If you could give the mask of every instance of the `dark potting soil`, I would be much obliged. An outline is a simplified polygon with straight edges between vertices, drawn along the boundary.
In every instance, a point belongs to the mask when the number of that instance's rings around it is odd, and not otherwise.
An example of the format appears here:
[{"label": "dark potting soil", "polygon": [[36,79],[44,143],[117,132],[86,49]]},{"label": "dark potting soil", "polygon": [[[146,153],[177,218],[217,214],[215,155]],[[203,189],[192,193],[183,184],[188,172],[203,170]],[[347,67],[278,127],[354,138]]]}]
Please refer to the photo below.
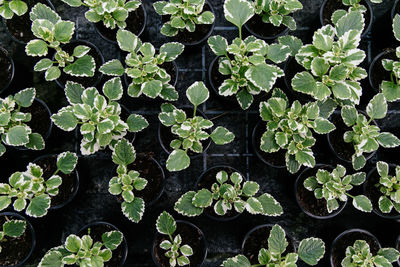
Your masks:
[{"label": "dark potting soil", "polygon": [[[125,29],[137,35],[140,33],[144,25],[144,12],[142,7],[138,7],[135,11],[129,13],[129,15],[126,21],[127,25]],[[118,27],[114,28],[116,29],[111,29],[104,26],[105,25],[101,22],[97,22],[99,23],[95,23],[95,26],[103,36],[112,41],[116,41],[116,36],[118,29]]]},{"label": "dark potting soil", "polygon": [[[197,229],[188,224],[180,222],[177,222],[177,228],[173,235],[173,237],[179,234],[182,239],[182,245],[188,244],[193,250],[193,255],[189,257],[190,262],[190,266],[198,267],[202,264],[204,256],[206,251],[206,247],[204,245],[204,237],[201,232]],[[169,240],[168,237],[169,236],[157,234],[155,239],[154,254],[156,261],[163,267],[170,267],[169,260],[165,255],[166,250],[161,249],[159,246],[160,243],[165,240]]]},{"label": "dark potting soil", "polygon": [[[74,170],[71,174],[65,174],[61,172],[56,173],[62,178],[62,183],[59,188],[59,193],[55,196],[51,197],[51,206],[54,207],[58,205],[62,204],[69,200],[69,199],[76,189],[77,186],[76,181],[76,174]],[[58,169],[56,164],[57,160],[57,155],[52,155],[50,156],[41,158],[37,161],[35,163],[42,167],[43,171],[43,176],[45,180],[49,179],[54,173]]]},{"label": "dark potting soil", "polygon": [[262,17],[256,14],[246,23],[247,28],[250,30],[254,33],[261,36],[269,38],[274,37],[276,37],[284,32],[287,28],[286,26],[282,24],[278,27],[275,26],[270,23],[265,23],[262,21]]},{"label": "dark potting soil", "polygon": [[310,95],[304,94],[293,90],[291,84],[291,82],[293,78],[296,74],[305,70],[296,60],[295,58],[291,57],[285,66],[285,76],[284,78],[287,89],[285,92],[292,103],[295,99],[296,100],[300,101],[300,103],[304,104],[315,101]]},{"label": "dark potting soil", "polygon": [[148,183],[144,189],[140,191],[135,191],[135,196],[143,198],[146,204],[151,202],[156,199],[163,187],[163,173],[159,166],[153,159],[153,154],[149,153],[147,154],[141,153],[137,155],[136,160],[131,164],[128,167],[129,170],[134,170],[139,172],[141,177],[147,179]]},{"label": "dark potting soil", "polygon": [[51,122],[48,111],[45,106],[43,106],[40,102],[35,100],[31,106],[26,108],[21,108],[21,111],[26,113],[30,113],[32,115],[32,119],[26,124],[30,126],[31,130],[32,128],[32,133],[38,133],[44,138],[46,138]]},{"label": "dark potting soil", "polygon": [[345,125],[340,114],[341,113],[333,113],[330,120],[336,127],[336,129],[328,134],[329,136],[330,143],[332,146],[335,152],[342,158],[348,161],[351,161],[351,157],[355,152],[353,145],[349,143],[344,142],[343,137],[344,133],[347,131],[351,130],[351,128]]},{"label": "dark potting soil", "polygon": [[[92,238],[94,242],[92,243],[98,242],[102,242],[102,235],[107,232],[116,230],[118,230],[113,227],[107,224],[97,224],[89,227],[90,231],[90,235]],[[124,245],[123,240],[122,242],[116,249],[112,251],[112,257],[109,261],[104,263],[104,267],[117,267],[121,266],[121,260],[123,259],[124,255]],[[87,235],[89,230],[85,229],[79,233],[81,237],[82,236]]]},{"label": "dark potting soil", "polygon": [[75,47],[79,45],[83,45],[88,46],[92,49],[87,53],[94,58],[96,66],[94,76],[92,77],[82,77],[72,76],[67,74],[63,71],[61,71],[61,75],[57,80],[63,85],[65,85],[67,81],[70,81],[78,83],[84,86],[85,88],[93,86],[97,81],[101,75],[99,71],[98,70],[103,63],[102,57],[98,54],[97,50],[94,47],[83,42],[82,43],[78,41],[79,42],[75,42],[69,43],[67,44],[62,47],[64,51],[65,51],[71,55],[72,54]]},{"label": "dark potting soil", "polygon": [[0,49],[0,91],[6,87],[12,77],[12,64],[9,58],[8,57],[6,50]]},{"label": "dark potting soil", "polygon": [[361,232],[350,232],[341,237],[339,240],[337,240],[333,248],[332,247],[332,252],[331,256],[333,261],[333,267],[337,267],[341,266],[341,262],[345,257],[345,252],[348,246],[353,246],[355,241],[358,240],[364,240],[369,244],[371,253],[376,256],[376,254],[380,248],[380,247],[376,240],[371,236],[365,233]]},{"label": "dark potting soil", "polygon": [[38,3],[42,3],[48,5],[47,1],[45,0],[25,0],[27,1],[23,1],[28,5],[28,10],[24,15],[20,16],[14,15],[12,19],[6,20],[5,21],[8,30],[13,37],[23,42],[27,43],[31,40],[35,38],[36,38],[33,34],[30,27],[31,23],[29,13],[32,7]]},{"label": "dark potting soil", "polygon": [[[27,257],[32,247],[32,233],[30,228],[27,224],[25,233],[19,237],[16,238],[6,237],[5,240],[0,243],[2,250],[0,254],[0,266],[13,266],[17,264],[23,260]],[[20,220],[20,218],[11,216],[6,216],[0,216],[0,225],[3,225],[7,221],[6,217],[10,220],[15,219]]]},{"label": "dark potting soil", "polygon": [[[268,248],[268,239],[272,226],[265,226],[255,230],[248,236],[243,245],[242,252],[250,261],[251,264],[258,264],[258,258],[259,250],[263,248]],[[286,239],[289,244],[284,253],[283,254],[285,255],[289,253],[295,252],[295,248],[294,243],[291,237],[286,234]]]},{"label": "dark potting soil", "polygon": [[378,91],[382,82],[383,81],[391,81],[391,72],[388,71],[383,68],[382,63],[382,59],[385,59],[398,60],[398,59],[394,50],[392,49],[386,49],[388,50],[384,50],[385,54],[383,54],[376,60],[374,65],[372,66],[372,70],[370,78],[373,86],[375,90],[376,88]]},{"label": "dark potting soil", "polygon": [[[197,186],[197,190],[203,189],[203,188],[207,189],[211,191],[211,188],[214,183],[218,183],[216,179],[216,177],[217,173],[221,171],[225,171],[230,175],[234,172],[236,171],[231,168],[227,167],[218,167],[212,169],[208,171],[203,175],[201,180],[198,182]],[[233,208],[227,212],[224,216],[220,216],[215,213],[214,208],[212,205],[211,207],[209,207],[204,210],[205,214],[206,214],[212,217],[218,218],[222,218],[227,219],[235,216],[239,213]],[[232,184],[231,182],[228,184]]]}]

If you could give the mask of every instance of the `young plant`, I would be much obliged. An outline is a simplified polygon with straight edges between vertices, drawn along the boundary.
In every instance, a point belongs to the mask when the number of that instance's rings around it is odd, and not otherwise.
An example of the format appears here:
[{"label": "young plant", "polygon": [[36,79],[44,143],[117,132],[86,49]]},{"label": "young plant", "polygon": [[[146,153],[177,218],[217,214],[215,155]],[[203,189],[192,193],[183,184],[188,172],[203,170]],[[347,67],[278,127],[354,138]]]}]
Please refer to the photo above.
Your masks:
[{"label": "young plant", "polygon": [[162,66],[164,63],[174,61],[183,51],[185,47],[181,44],[176,42],[166,43],[161,46],[157,54],[154,47],[150,42],[142,43],[138,37],[129,31],[123,30],[117,31],[117,38],[118,44],[121,50],[128,52],[125,61],[127,66],[125,69],[120,61],[116,59],[106,62],[99,70],[104,74],[114,76],[121,76],[125,74],[131,79],[127,92],[130,97],[138,97],[143,94],[151,98],[160,97],[165,100],[172,101],[178,100],[179,94],[170,83],[171,77]]},{"label": "young plant", "polygon": [[333,21],[335,26],[327,25],[322,27],[314,33],[312,44],[304,45],[298,52],[295,57],[298,63],[307,70],[297,73],[294,77],[291,82],[292,87],[295,91],[310,95],[317,100],[324,100],[330,97],[334,99],[340,105],[347,104],[352,105],[359,104],[362,91],[360,80],[365,78],[367,74],[365,70],[358,66],[365,59],[365,52],[358,48],[364,26],[364,19],[361,13],[357,11],[353,11],[341,16],[337,21]]},{"label": "young plant", "polygon": [[169,144],[173,150],[167,159],[166,166],[169,171],[179,171],[188,168],[190,164],[190,158],[188,154],[189,150],[195,153],[203,153],[203,147],[202,142],[210,138],[215,144],[220,145],[228,144],[233,141],[235,137],[233,133],[226,129],[226,127],[218,126],[210,135],[206,130],[214,126],[213,122],[196,115],[197,107],[206,101],[209,97],[209,92],[203,82],[195,82],[187,89],[186,94],[189,101],[193,104],[194,108],[193,117],[187,117],[185,111],[177,108],[173,105],[165,102],[161,107],[161,112],[158,116],[160,121],[164,126],[171,127],[171,132],[177,137]]},{"label": "young plant", "polygon": [[400,166],[396,166],[395,172],[395,176],[389,175],[389,165],[383,161],[379,161],[376,165],[378,173],[380,177],[379,182],[375,185],[379,190],[382,194],[378,200],[379,208],[383,213],[390,213],[393,208],[400,214]]},{"label": "young plant", "polygon": [[381,93],[375,95],[368,104],[366,110],[369,119],[363,114],[358,112],[354,106],[346,105],[342,107],[341,114],[343,121],[352,130],[345,132],[343,137],[345,142],[353,145],[355,152],[352,156],[352,165],[355,170],[359,170],[365,166],[366,161],[364,153],[371,153],[378,150],[379,146],[386,148],[392,148],[400,145],[400,140],[392,134],[388,132],[380,132],[380,128],[372,122],[375,119],[381,119],[386,116],[388,107],[387,102],[383,94]]},{"label": "young plant", "polygon": [[[342,3],[343,5],[348,7],[348,11],[341,9],[337,9],[332,15],[332,20],[335,20],[346,14],[346,12],[355,11],[362,12],[360,13],[364,13],[368,10],[367,9],[364,5],[360,3],[362,1],[360,0],[342,0]],[[377,4],[378,3],[382,3],[383,0],[371,0],[370,2]]]},{"label": "young plant", "polygon": [[123,234],[116,230],[103,233],[101,237],[102,242],[98,241],[94,243],[93,239],[90,235],[90,229],[89,227],[88,234],[81,237],[79,237],[73,234],[69,235],[63,245],[50,249],[44,256],[37,267],[42,267],[53,266],[62,267],[66,265],[75,265],[85,267],[94,266],[103,267],[105,262],[108,262],[112,257],[112,251],[118,248],[118,246],[123,242]]},{"label": "young plant", "polygon": [[25,14],[28,10],[28,5],[22,0],[0,0],[0,16],[4,18],[5,19],[12,19],[14,15],[21,16]]},{"label": "young plant", "polygon": [[312,266],[316,265],[325,253],[325,244],[321,239],[312,237],[310,238],[303,239],[300,243],[297,253],[295,252],[289,253],[285,252],[289,244],[286,239],[285,232],[282,227],[276,224],[271,229],[268,239],[268,248],[261,248],[258,255],[258,264],[252,265],[247,257],[240,254],[234,257],[228,259],[223,262],[223,267],[239,267],[237,266],[246,267],[271,266],[290,267],[298,266],[296,263],[299,258],[307,264]]},{"label": "young plant", "polygon": [[269,194],[265,193],[257,197],[255,196],[259,190],[259,186],[256,182],[250,181],[243,182],[243,178],[239,173],[235,172],[229,176],[226,171],[219,171],[216,176],[216,182],[212,185],[210,189],[202,189],[196,192],[194,191],[190,191],[181,196],[179,200],[175,204],[174,209],[179,213],[186,216],[196,216],[201,215],[205,208],[213,207],[215,213],[220,216],[224,216],[229,211],[234,210],[240,214],[246,210],[252,214],[261,214],[267,216],[280,216],[283,212],[281,205]]},{"label": "young plant", "polygon": [[265,23],[270,23],[276,27],[278,27],[283,24],[291,30],[296,30],[296,23],[293,17],[291,16],[294,12],[303,8],[303,6],[300,1],[296,0],[253,0],[254,10],[255,8],[255,13],[262,17],[262,21]]},{"label": "young plant", "polygon": [[266,130],[261,137],[260,149],[265,152],[269,153],[273,153],[282,149],[286,151],[285,159],[287,168],[290,173],[296,173],[302,165],[312,168],[315,164],[315,159],[312,148],[316,141],[311,130],[319,134],[326,134],[334,130],[335,126],[326,119],[334,109],[332,109],[325,114],[320,102],[310,102],[302,106],[299,101],[295,101],[289,107],[289,101],[286,95],[279,89],[275,89],[271,97],[268,101],[260,103],[260,115],[263,121],[267,122]]},{"label": "young plant", "polygon": [[114,78],[105,82],[102,90],[104,95],[100,94],[96,88],[92,87],[86,89],[80,84],[68,81],[65,87],[65,95],[70,105],[61,109],[55,114],[51,118],[55,125],[65,131],[73,131],[79,124],[82,137],[80,148],[82,155],[89,155],[95,153],[108,147],[113,150],[115,144],[129,132],[139,132],[148,126],[148,122],[143,116],[131,113],[125,122],[121,117],[121,106],[117,101],[123,96],[123,88],[120,78]]},{"label": "young plant", "polygon": [[60,16],[50,8],[44,4],[38,3],[32,9],[30,13],[32,24],[31,28],[33,33],[38,39],[31,40],[25,47],[25,51],[28,56],[39,57],[47,56],[50,48],[56,51],[54,59],[44,58],[37,62],[33,69],[36,71],[45,71],[45,80],[50,81],[58,79],[61,75],[61,69],[68,75],[80,77],[90,77],[94,76],[96,66],[94,58],[88,54],[90,50],[88,46],[80,45],[75,47],[72,54],[68,53],[61,48],[61,44],[69,44],[75,30],[75,22],[67,21],[62,20]]},{"label": "young plant", "polygon": [[[385,70],[390,72],[390,81],[382,81],[381,86],[381,90],[385,97],[389,101],[395,101],[400,99],[400,46],[396,48],[396,55],[399,60],[385,59],[382,60],[382,64]],[[400,42],[400,15],[397,13],[393,21],[393,29],[394,37]]]},{"label": "young plant", "polygon": [[6,216],[7,221],[2,225],[2,229],[0,232],[0,255],[2,250],[1,243],[7,241],[7,238],[17,238],[21,236],[25,233],[26,227],[26,221],[22,220],[8,220]]},{"label": "young plant", "polygon": [[372,267],[389,266],[387,267],[393,266],[392,263],[397,261],[400,256],[400,252],[393,248],[380,248],[376,255],[373,255],[370,251],[370,247],[368,243],[364,240],[356,240],[353,246],[348,246],[345,253],[346,257],[341,261],[341,266],[346,267],[361,267],[365,266]]},{"label": "young plant", "polygon": [[225,18],[239,28],[239,37],[234,39],[230,45],[224,37],[218,35],[208,38],[208,44],[215,55],[219,56],[219,72],[223,75],[231,76],[223,82],[218,89],[220,95],[225,96],[235,96],[242,109],[248,109],[253,101],[253,96],[261,93],[270,91],[278,78],[284,75],[284,71],[274,64],[267,64],[266,61],[269,60],[275,63],[280,63],[286,60],[291,53],[290,47],[281,43],[268,45],[265,41],[256,39],[253,35],[242,41],[241,27],[254,15],[254,9],[248,0],[227,0],[224,4],[224,8]]},{"label": "young plant", "polygon": [[73,152],[63,152],[57,156],[57,169],[50,177],[45,180],[43,176],[43,171],[41,167],[30,162],[25,172],[16,172],[11,175],[9,179],[9,183],[0,183],[0,211],[8,208],[13,201],[13,209],[19,212],[26,208],[25,212],[28,216],[35,217],[42,217],[46,215],[51,205],[51,197],[56,196],[59,192],[59,188],[62,183],[62,178],[58,174],[60,171],[65,174],[69,174],[75,169],[78,158]]},{"label": "young plant", "polygon": [[322,169],[318,169],[316,176],[307,177],[303,184],[306,189],[314,193],[315,197],[318,199],[325,199],[328,212],[331,213],[339,208],[339,201],[347,201],[348,197],[352,198],[354,207],[364,212],[372,212],[372,202],[364,195],[353,196],[348,193],[353,187],[363,184],[365,181],[366,176],[364,172],[360,172],[350,175],[346,175],[346,170],[342,165],[338,165],[332,172]]},{"label": "young plant", "polygon": [[35,150],[44,150],[45,144],[43,137],[38,133],[32,133],[32,129],[26,124],[32,120],[32,114],[21,112],[21,108],[26,108],[31,106],[35,98],[36,94],[35,88],[27,88],[13,95],[11,95],[5,98],[0,98],[0,132],[1,136],[0,149],[0,157],[6,152],[6,147],[1,142],[9,146],[20,146]]},{"label": "young plant", "polygon": [[159,15],[166,16],[170,17],[168,22],[164,23],[161,29],[161,33],[166,36],[176,36],[180,32],[184,31],[193,32],[196,30],[196,25],[203,24],[211,24],[214,22],[215,18],[214,14],[210,11],[203,11],[206,0],[182,0],[178,1],[174,0],[167,1],[159,1],[154,3],[153,6],[155,10]]},{"label": "young plant", "polygon": [[141,0],[102,0],[98,1],[88,0],[61,0],[65,3],[71,6],[76,7],[84,6],[90,9],[84,14],[87,20],[93,23],[97,23],[101,21],[105,27],[112,29],[119,28],[125,28],[127,25],[126,20],[128,19],[129,13],[135,11],[141,4]]},{"label": "young plant", "polygon": [[189,257],[193,255],[193,249],[187,244],[183,245],[182,237],[178,234],[174,236],[173,235],[177,228],[176,222],[172,216],[167,212],[163,211],[157,219],[156,226],[158,233],[168,236],[168,240],[166,237],[159,245],[161,249],[166,250],[165,257],[169,258],[169,262],[171,267],[179,266],[183,266],[190,265],[190,261]]},{"label": "young plant", "polygon": [[143,199],[134,195],[134,190],[139,191],[143,190],[148,183],[146,179],[140,177],[140,173],[133,170],[128,170],[128,166],[134,162],[136,158],[136,153],[134,147],[125,139],[121,139],[115,146],[112,156],[113,162],[118,165],[117,170],[117,176],[112,178],[109,182],[109,187],[108,191],[113,195],[121,196],[123,200],[121,207],[123,214],[130,220],[137,223],[141,220],[145,209],[145,204]]}]

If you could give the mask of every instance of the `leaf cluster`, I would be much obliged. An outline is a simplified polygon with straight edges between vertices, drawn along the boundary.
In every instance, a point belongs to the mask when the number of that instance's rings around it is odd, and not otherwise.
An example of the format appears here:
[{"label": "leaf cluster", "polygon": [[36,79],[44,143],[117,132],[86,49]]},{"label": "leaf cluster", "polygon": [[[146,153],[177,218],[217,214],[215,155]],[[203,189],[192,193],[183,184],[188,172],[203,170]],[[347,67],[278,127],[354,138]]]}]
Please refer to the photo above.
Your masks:
[{"label": "leaf cluster", "polygon": [[21,16],[25,14],[28,10],[28,5],[22,0],[0,0],[0,16],[4,18],[5,19],[12,19],[14,15]]},{"label": "leaf cluster", "polygon": [[2,250],[1,243],[1,242],[5,242],[7,239],[7,237],[13,238],[17,238],[24,234],[26,229],[26,221],[22,220],[8,220],[2,225],[2,229],[0,232],[0,254]]},{"label": "leaf cluster", "polygon": [[380,177],[378,182],[375,186],[378,188],[382,195],[380,197],[378,201],[379,209],[384,213],[390,213],[394,209],[400,214],[400,166],[395,166],[395,175],[393,176],[389,174],[389,166],[386,162],[380,161],[376,165],[377,171]]}]

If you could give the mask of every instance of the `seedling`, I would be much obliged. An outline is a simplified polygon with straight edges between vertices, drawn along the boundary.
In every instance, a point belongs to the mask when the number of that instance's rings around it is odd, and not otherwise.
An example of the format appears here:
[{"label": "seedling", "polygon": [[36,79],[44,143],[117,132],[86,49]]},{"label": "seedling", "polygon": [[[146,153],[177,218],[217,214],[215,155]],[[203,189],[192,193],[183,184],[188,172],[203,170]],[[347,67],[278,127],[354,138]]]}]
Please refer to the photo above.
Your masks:
[{"label": "seedling", "polygon": [[355,152],[352,156],[352,165],[355,170],[359,170],[365,166],[366,160],[364,153],[371,153],[378,150],[379,146],[386,148],[392,148],[400,145],[400,140],[392,134],[388,132],[381,132],[379,127],[373,123],[373,119],[381,119],[385,117],[387,113],[387,102],[383,94],[381,93],[374,96],[368,104],[366,110],[369,119],[363,114],[358,112],[354,106],[347,105],[342,108],[341,113],[344,123],[352,130],[345,132],[343,137],[345,142],[353,145]]},{"label": "seedling", "polygon": [[214,22],[215,18],[214,14],[210,11],[204,11],[205,0],[182,0],[178,1],[174,0],[170,0],[168,1],[159,1],[154,3],[153,6],[155,10],[159,15],[166,16],[170,17],[168,22],[164,23],[161,29],[161,33],[166,36],[176,36],[179,32],[186,31],[191,32],[195,32],[196,28],[196,25],[203,24],[211,24]]},{"label": "seedling", "polygon": [[8,238],[17,238],[21,236],[25,233],[26,227],[26,221],[22,220],[9,220],[6,216],[6,222],[2,225],[2,229],[0,232],[0,255],[2,250],[1,244],[2,242],[6,242]]},{"label": "seedling", "polygon": [[138,97],[143,94],[151,98],[160,97],[165,100],[172,101],[178,100],[179,94],[170,83],[171,77],[162,66],[164,63],[174,61],[183,51],[185,47],[181,44],[176,42],[166,43],[162,45],[157,54],[153,45],[147,42],[143,43],[137,36],[130,32],[125,30],[118,30],[117,37],[118,44],[121,50],[128,52],[125,61],[127,67],[124,67],[120,61],[116,59],[107,62],[99,69],[103,73],[112,76],[121,76],[125,74],[132,80],[129,85],[127,93],[132,97]]},{"label": "seedling", "polygon": [[364,183],[366,176],[364,172],[360,172],[350,175],[346,175],[346,170],[342,165],[338,165],[332,172],[322,169],[318,169],[316,176],[307,177],[303,184],[306,189],[313,192],[317,199],[326,199],[326,207],[329,213],[333,212],[339,208],[339,201],[347,201],[348,197],[353,198],[353,205],[355,208],[364,212],[372,212],[372,202],[364,195],[353,196],[348,193],[354,186],[358,186]]},{"label": "seedling", "polygon": [[63,152],[57,156],[57,169],[49,178],[45,180],[42,168],[38,165],[30,162],[25,172],[16,172],[11,175],[9,179],[9,183],[0,183],[0,211],[6,209],[13,203],[13,209],[19,212],[26,208],[25,212],[28,216],[35,217],[42,217],[46,215],[51,205],[51,197],[56,196],[59,192],[59,188],[62,183],[62,178],[57,174],[60,172],[67,174],[71,173],[75,168],[78,160],[77,156],[71,152]]},{"label": "seedling", "polygon": [[370,247],[368,243],[364,240],[356,240],[353,246],[347,247],[346,252],[346,257],[342,260],[341,265],[344,267],[356,267],[361,266],[359,267],[366,266],[374,267],[385,266],[393,266],[392,263],[397,261],[400,256],[400,252],[393,248],[381,248],[375,256],[370,251]]},{"label": "seedling", "polygon": [[65,3],[73,7],[77,7],[84,6],[90,8],[85,14],[86,19],[91,22],[95,23],[102,22],[104,26],[111,29],[120,28],[125,28],[127,25],[126,20],[128,19],[129,13],[135,11],[141,4],[141,0],[103,0],[99,1],[87,0],[61,0]]},{"label": "seedling", "polygon": [[24,147],[34,150],[44,150],[45,144],[43,137],[38,133],[32,133],[32,129],[26,124],[32,120],[32,114],[21,112],[21,108],[26,108],[32,105],[36,95],[36,91],[35,88],[27,88],[13,95],[11,95],[5,98],[0,98],[0,131],[2,144],[0,142],[0,157],[6,152],[6,148],[2,143],[9,146]]},{"label": "seedling", "polygon": [[108,191],[113,195],[121,196],[123,200],[121,207],[123,214],[130,220],[137,223],[141,220],[145,209],[145,204],[143,199],[134,195],[134,190],[140,191],[144,189],[148,182],[146,179],[140,177],[140,173],[133,170],[128,170],[128,166],[134,162],[136,158],[136,153],[134,147],[125,139],[121,139],[115,146],[112,156],[113,162],[118,165],[117,170],[117,176],[112,178],[109,183],[109,187]]},{"label": "seedling", "polygon": [[285,253],[288,243],[285,236],[285,232],[282,227],[276,224],[271,229],[268,239],[268,248],[261,248],[258,255],[258,264],[252,265],[247,257],[240,254],[223,262],[223,267],[236,267],[240,266],[247,267],[270,266],[292,267],[297,265],[298,257],[307,264],[312,266],[316,265],[325,253],[325,244],[321,239],[312,237],[304,239],[301,241],[297,252]]},{"label": "seedling", "polygon": [[333,112],[333,108],[326,113],[322,107],[323,103],[314,102],[310,102],[302,106],[299,101],[295,100],[289,108],[289,98],[279,89],[275,89],[271,97],[268,101],[260,103],[260,115],[263,121],[267,122],[267,127],[261,138],[260,149],[265,152],[270,153],[276,152],[282,149],[286,151],[285,159],[287,168],[290,173],[296,173],[302,165],[309,167],[315,166],[315,159],[312,148],[316,141],[311,130],[319,134],[326,134],[334,130],[335,126],[330,122],[326,118]]},{"label": "seedling", "polygon": [[5,19],[12,19],[14,15],[21,16],[25,14],[28,10],[28,5],[22,0],[0,0],[0,16],[4,18]]},{"label": "seedling", "polygon": [[62,20],[60,16],[50,8],[44,4],[38,3],[32,9],[30,13],[32,24],[31,28],[34,36],[38,38],[30,41],[25,47],[25,51],[28,56],[39,57],[47,56],[50,48],[56,51],[54,59],[44,58],[37,62],[33,69],[36,71],[45,71],[45,80],[50,81],[58,79],[61,75],[61,69],[68,75],[79,77],[93,77],[95,72],[96,65],[93,57],[88,55],[90,48],[83,45],[79,45],[75,47],[72,54],[70,54],[63,50],[61,44],[67,44],[71,41],[75,28],[75,22],[67,21]]},{"label": "seedling", "polygon": [[82,155],[89,155],[95,153],[108,147],[113,150],[117,142],[121,139],[129,132],[139,132],[148,126],[148,122],[143,116],[131,113],[125,122],[121,117],[121,106],[117,101],[123,96],[123,89],[120,77],[108,80],[104,85],[102,89],[104,96],[100,94],[96,88],[92,87],[86,89],[80,84],[68,81],[65,87],[65,94],[70,106],[64,107],[51,117],[52,121],[60,128],[65,131],[73,131],[79,124],[82,137],[80,148]]},{"label": "seedling", "polygon": [[189,257],[193,255],[193,249],[187,244],[183,245],[182,242],[183,242],[182,238],[179,234],[173,235],[177,228],[176,222],[172,216],[167,212],[165,211],[160,214],[157,220],[156,225],[157,230],[160,234],[168,236],[168,240],[166,237],[159,245],[161,249],[166,250],[165,257],[169,258],[169,262],[171,267],[179,266],[183,266],[190,265],[190,261]]},{"label": "seedling", "polygon": [[91,266],[96,266],[103,267],[105,262],[108,262],[112,257],[112,251],[118,248],[123,239],[123,234],[116,230],[103,233],[102,236],[102,242],[98,241],[95,243],[90,235],[90,227],[88,233],[89,234],[79,237],[73,234],[69,235],[63,245],[50,249],[44,256],[37,267],[57,266],[62,267],[66,265],[76,265],[84,267]]},{"label": "seedling", "polygon": [[204,209],[209,207],[213,207],[215,213],[220,216],[224,216],[229,211],[234,210],[239,213],[243,213],[246,209],[251,214],[261,214],[267,216],[280,216],[283,212],[281,205],[269,194],[265,193],[256,197],[256,195],[259,190],[259,186],[256,182],[250,181],[243,182],[243,178],[239,173],[235,172],[229,176],[227,172],[221,171],[216,174],[216,181],[209,190],[205,188],[198,191],[190,191],[181,196],[179,200],[175,204],[174,209],[179,213],[186,216],[197,216],[203,213]]},{"label": "seedling", "polygon": [[[342,0],[343,5],[348,7],[348,11],[358,11],[364,13],[368,10],[367,9],[364,5],[360,3],[362,1],[360,0]],[[346,10],[341,9],[337,9],[332,15],[332,20],[336,20],[342,16],[346,13]],[[377,4],[378,3],[382,3],[382,0],[371,0],[370,2]]]},{"label": "seedling", "polygon": [[206,101],[209,97],[209,92],[203,82],[195,82],[187,89],[186,94],[189,101],[193,104],[194,108],[193,117],[188,117],[184,110],[178,109],[174,105],[167,103],[162,104],[161,108],[161,112],[158,116],[160,121],[164,126],[171,127],[171,132],[177,137],[170,143],[170,147],[174,150],[170,154],[167,160],[166,166],[169,171],[179,171],[188,168],[190,164],[190,158],[188,154],[189,150],[195,153],[203,153],[203,146],[202,142],[210,138],[215,144],[220,145],[228,144],[233,141],[235,137],[233,133],[226,129],[226,127],[218,126],[210,135],[206,130],[214,126],[213,122],[202,117],[196,115],[197,107]]},{"label": "seedling", "polygon": [[379,161],[376,165],[378,173],[380,177],[379,182],[375,186],[378,188],[382,195],[378,200],[379,208],[383,213],[390,213],[394,209],[400,214],[400,166],[396,166],[395,171],[395,176],[389,175],[389,165],[383,161]]}]

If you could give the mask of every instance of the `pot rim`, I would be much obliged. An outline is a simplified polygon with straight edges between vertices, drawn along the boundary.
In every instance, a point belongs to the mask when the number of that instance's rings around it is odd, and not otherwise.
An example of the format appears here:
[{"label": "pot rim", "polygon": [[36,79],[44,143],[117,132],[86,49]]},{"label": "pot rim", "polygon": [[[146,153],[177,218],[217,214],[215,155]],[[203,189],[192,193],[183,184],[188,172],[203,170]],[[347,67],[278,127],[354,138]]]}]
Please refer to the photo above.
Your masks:
[{"label": "pot rim", "polygon": [[7,90],[12,82],[14,78],[15,72],[15,66],[14,61],[11,56],[9,52],[4,47],[0,46],[0,50],[5,54],[9,61],[11,66],[11,76],[7,84],[2,88],[0,88],[0,94]]},{"label": "pot rim", "polygon": [[379,92],[380,90],[380,84],[378,88],[377,89],[373,83],[372,78],[373,69],[378,60],[384,59],[383,58],[384,56],[391,53],[393,53],[396,51],[392,48],[388,48],[381,52],[377,55],[375,56],[370,65],[368,71],[368,80],[371,87],[375,92]]},{"label": "pot rim", "polygon": [[[264,36],[256,33],[252,30],[249,28],[248,23],[247,21],[244,25],[245,29],[252,35],[258,38],[259,39],[270,41],[276,40],[277,38],[288,34],[290,30],[287,26],[283,25],[285,26],[285,29],[279,33],[273,36]],[[258,14],[254,14],[254,16],[259,16]],[[269,23],[265,23],[263,24],[267,24]]]}]

